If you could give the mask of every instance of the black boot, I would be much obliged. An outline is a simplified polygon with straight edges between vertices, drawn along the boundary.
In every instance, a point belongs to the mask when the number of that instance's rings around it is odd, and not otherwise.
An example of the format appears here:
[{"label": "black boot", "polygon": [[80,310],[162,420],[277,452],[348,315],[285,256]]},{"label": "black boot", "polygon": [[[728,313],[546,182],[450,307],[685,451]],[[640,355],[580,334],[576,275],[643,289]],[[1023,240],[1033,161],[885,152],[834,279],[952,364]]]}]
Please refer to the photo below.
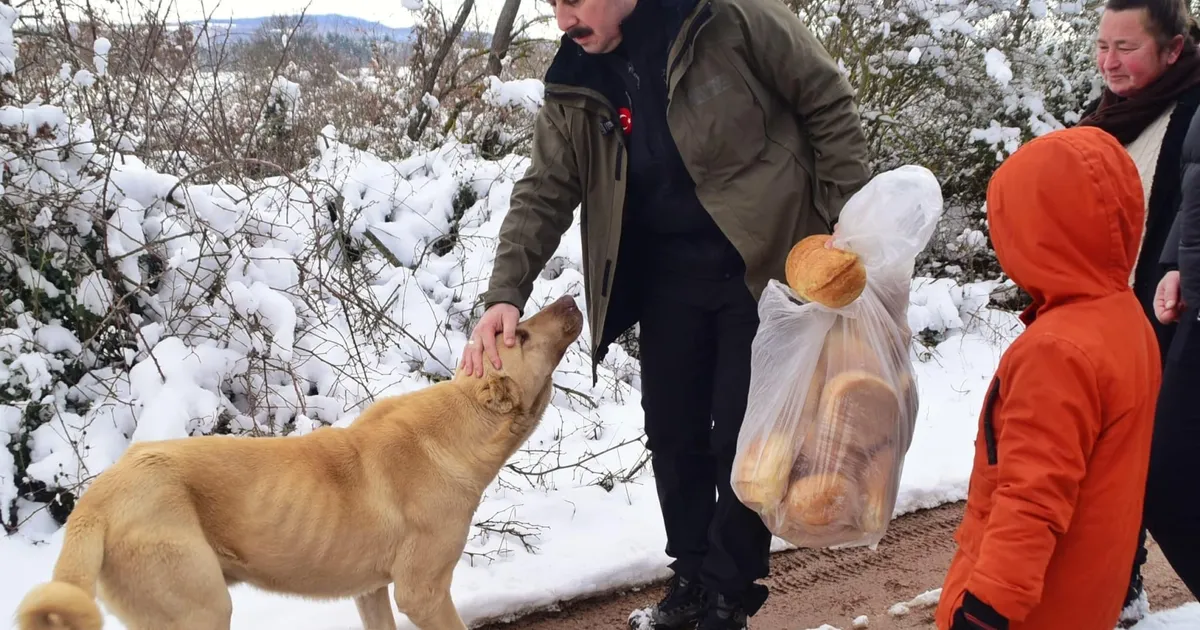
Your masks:
[{"label": "black boot", "polygon": [[1134,578],[1129,588],[1118,622],[1118,628],[1124,629],[1131,628],[1143,620],[1148,612],[1148,603],[1141,576],[1139,572]]},{"label": "black boot", "polygon": [[1148,558],[1146,545],[1147,531],[1144,527],[1140,530],[1128,589],[1122,604],[1122,611],[1119,621],[1118,628],[1129,628],[1141,621],[1148,611],[1148,605],[1146,601],[1141,570]]},{"label": "black boot", "polygon": [[748,616],[743,606],[736,601],[728,599],[722,595],[718,594],[714,598],[706,614],[695,630],[744,630],[748,628]]},{"label": "black boot", "polygon": [[669,581],[665,596],[654,606],[650,609],[650,617],[651,627],[655,630],[678,630],[694,628],[696,624],[704,614],[706,601],[706,591],[701,583],[677,575]]}]

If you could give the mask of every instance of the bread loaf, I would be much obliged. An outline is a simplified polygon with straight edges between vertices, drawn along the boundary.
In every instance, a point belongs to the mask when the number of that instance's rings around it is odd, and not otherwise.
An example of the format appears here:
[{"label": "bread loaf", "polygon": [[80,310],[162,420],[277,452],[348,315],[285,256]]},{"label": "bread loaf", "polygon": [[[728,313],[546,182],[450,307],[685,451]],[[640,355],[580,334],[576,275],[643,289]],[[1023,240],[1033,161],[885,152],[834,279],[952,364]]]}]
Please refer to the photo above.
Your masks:
[{"label": "bread loaf", "polygon": [[860,487],[864,494],[865,502],[860,519],[862,531],[870,533],[876,533],[884,531],[889,523],[892,515],[888,507],[888,501],[891,488],[896,452],[895,445],[890,444],[881,448],[870,458],[860,482]]},{"label": "bread loaf", "polygon": [[801,446],[801,450],[810,460],[837,462],[850,447],[869,451],[892,438],[898,425],[900,408],[897,392],[888,383],[878,376],[862,370],[849,370],[832,376],[828,381],[821,396],[821,406],[817,421],[812,423],[810,432]]},{"label": "bread loaf", "polygon": [[855,484],[844,476],[833,472],[803,476],[794,480],[789,486],[784,505],[786,521],[810,528],[825,527],[845,520],[849,514],[855,511]]},{"label": "bread loaf", "polygon": [[733,475],[732,484],[740,501],[749,508],[757,512],[769,511],[781,502],[786,492],[789,474],[795,460],[796,450],[796,441],[787,436],[776,433],[770,433],[754,437],[740,455]]},{"label": "bread loaf", "polygon": [[837,374],[853,369],[862,370],[883,377],[884,373],[885,357],[881,357],[878,350],[872,347],[869,339],[863,333],[861,325],[855,320],[840,317],[833,325],[826,336],[822,352],[828,371],[822,378],[827,379]]},{"label": "bread loaf", "polygon": [[743,504],[758,512],[773,510],[782,501],[787,489],[788,479],[796,458],[802,432],[817,421],[817,414],[820,408],[820,399],[826,378],[825,359],[819,358],[808,384],[808,389],[798,417],[783,417],[772,425],[772,431],[754,436],[736,461],[732,482],[735,492]]},{"label": "bread loaf", "polygon": [[866,285],[866,270],[858,255],[838,248],[826,248],[825,244],[831,239],[831,235],[812,235],[796,243],[790,251],[785,263],[785,277],[788,284],[801,298],[833,308],[841,308],[850,304],[860,296]]},{"label": "bread loaf", "polygon": [[900,411],[897,391],[879,376],[866,371],[853,369],[834,374],[828,380],[820,397],[819,415],[808,424],[792,469],[783,507],[783,528],[813,535],[817,528],[850,527],[860,521],[874,526],[881,518],[878,514],[886,511],[887,484],[892,474],[891,461],[877,453],[894,452],[893,442]]}]

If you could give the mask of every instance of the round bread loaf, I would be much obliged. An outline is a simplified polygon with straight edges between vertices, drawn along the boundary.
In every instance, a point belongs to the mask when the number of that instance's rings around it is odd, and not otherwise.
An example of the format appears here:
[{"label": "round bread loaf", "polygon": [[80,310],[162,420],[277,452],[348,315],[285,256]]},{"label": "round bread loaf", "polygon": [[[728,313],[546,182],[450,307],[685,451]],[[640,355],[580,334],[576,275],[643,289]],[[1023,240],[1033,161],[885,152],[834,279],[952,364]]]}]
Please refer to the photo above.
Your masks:
[{"label": "round bread loaf", "polygon": [[869,452],[879,445],[893,440],[900,417],[900,403],[897,391],[880,377],[862,370],[849,370],[835,375],[828,380],[821,398],[821,406],[819,418],[801,445],[801,450],[817,469],[839,466],[844,468],[846,464],[840,463],[856,450]]},{"label": "round bread loaf", "polygon": [[777,433],[767,433],[754,437],[737,461],[732,480],[733,488],[740,501],[750,509],[759,512],[772,510],[782,501],[787,489],[788,474],[792,467],[795,457],[795,440],[790,436]]},{"label": "round bread loaf", "polygon": [[786,521],[809,527],[824,527],[844,520],[854,507],[854,484],[843,476],[835,473],[821,473],[798,478],[790,484],[785,500]]},{"label": "round bread loaf", "polygon": [[828,248],[824,245],[833,237],[819,234],[807,237],[796,243],[790,251],[785,263],[785,276],[788,284],[802,299],[819,303],[831,308],[842,308],[852,303],[860,296],[866,285],[866,270],[858,255],[838,248]]}]

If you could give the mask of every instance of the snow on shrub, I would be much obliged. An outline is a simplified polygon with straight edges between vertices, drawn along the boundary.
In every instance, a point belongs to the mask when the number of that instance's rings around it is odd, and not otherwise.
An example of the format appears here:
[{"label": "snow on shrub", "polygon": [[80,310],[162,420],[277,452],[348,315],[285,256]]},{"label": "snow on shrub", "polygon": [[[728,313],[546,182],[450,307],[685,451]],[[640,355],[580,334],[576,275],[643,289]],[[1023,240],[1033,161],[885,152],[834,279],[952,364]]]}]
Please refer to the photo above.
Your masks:
[{"label": "snow on shrub", "polygon": [[[30,147],[43,158],[38,166],[10,160],[15,174],[3,202],[17,221],[5,221],[0,278],[6,280],[7,313],[0,328],[0,382],[6,382],[3,431],[20,461],[3,464],[5,506],[21,496],[5,520],[12,529],[41,503],[60,501],[81,491],[132,442],[217,433],[265,435],[304,434],[323,424],[344,425],[377,396],[408,391],[450,376],[473,320],[470,313],[490,269],[491,249],[513,182],[526,165],[520,158],[482,161],[466,146],[453,143],[399,162],[387,162],[337,141],[330,127],[315,141],[317,157],[306,171],[243,185],[191,184],[152,170],[132,156],[97,147],[84,161],[40,148],[55,147],[77,130],[57,107],[44,106],[11,115],[9,127],[48,121],[53,131]],[[562,408],[567,411],[581,401],[596,407],[611,388],[605,381],[593,388],[582,339],[564,363]],[[534,306],[567,292],[581,296],[582,280],[577,254],[537,288]],[[41,205],[65,182],[84,192],[66,212],[44,213]],[[106,321],[122,334],[79,338],[73,332]],[[575,253],[578,226],[564,246]],[[444,245],[453,225],[458,238]]]}]

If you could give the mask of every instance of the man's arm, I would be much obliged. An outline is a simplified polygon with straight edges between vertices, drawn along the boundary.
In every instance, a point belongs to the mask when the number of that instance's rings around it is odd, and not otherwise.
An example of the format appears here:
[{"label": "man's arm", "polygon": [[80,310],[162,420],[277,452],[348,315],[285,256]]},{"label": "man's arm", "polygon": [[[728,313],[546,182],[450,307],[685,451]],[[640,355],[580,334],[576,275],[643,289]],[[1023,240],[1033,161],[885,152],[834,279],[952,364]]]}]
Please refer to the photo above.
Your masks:
[{"label": "man's arm", "polygon": [[831,56],[798,16],[779,0],[743,0],[744,14],[747,21],[749,60],[760,80],[771,86],[787,101],[798,116],[815,149],[818,195],[835,224],[845,202],[869,180],[868,148],[852,87]]},{"label": "man's arm", "polygon": [[486,307],[499,303],[509,303],[523,311],[536,279],[557,248],[564,232],[572,225],[574,209],[580,204],[582,194],[575,156],[568,138],[563,135],[555,119],[557,105],[545,104],[536,116],[532,140],[531,163],[525,174],[515,183],[510,199],[510,208],[501,225],[494,264],[487,291],[479,297]]},{"label": "man's arm", "polygon": [[1067,530],[1074,513],[1080,484],[1087,471],[1087,464],[1102,426],[1100,392],[1090,361],[1076,345],[1056,337],[1040,336],[1021,344],[1005,379],[995,411],[997,487],[993,495],[993,508],[982,539],[979,558],[965,589],[1010,621],[1022,621],[1041,600],[1046,570],[1059,537]]},{"label": "man's arm", "polygon": [[[1179,266],[1179,254],[1181,238],[1180,236],[1181,224],[1183,216],[1181,204],[1180,212],[1176,214],[1169,232],[1166,238],[1159,262],[1162,267],[1168,270],[1178,270]],[[1188,176],[1187,165],[1184,165],[1183,180],[1186,183]]]}]

